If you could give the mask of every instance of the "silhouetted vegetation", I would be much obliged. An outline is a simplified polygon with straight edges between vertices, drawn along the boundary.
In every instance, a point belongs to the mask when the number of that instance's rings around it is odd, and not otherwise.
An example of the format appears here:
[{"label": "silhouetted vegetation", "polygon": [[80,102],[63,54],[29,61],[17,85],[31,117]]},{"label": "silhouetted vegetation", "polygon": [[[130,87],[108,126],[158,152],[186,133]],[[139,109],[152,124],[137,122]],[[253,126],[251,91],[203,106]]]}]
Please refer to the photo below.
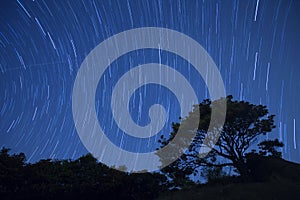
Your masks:
[{"label": "silhouetted vegetation", "polygon": [[[201,171],[205,170],[209,173],[207,178],[211,180],[211,174],[215,173],[215,176],[219,176],[223,168],[230,167],[246,181],[251,180],[251,172],[247,164],[247,159],[256,156],[264,156],[281,157],[281,152],[277,150],[284,145],[276,139],[274,140],[265,140],[259,143],[258,141],[263,139],[262,137],[269,133],[269,135],[274,127],[274,115],[269,114],[266,106],[250,104],[249,102],[233,100],[232,96],[228,96],[226,100],[227,104],[227,111],[225,121],[223,128],[219,127],[215,127],[211,132],[207,131],[210,123],[212,106],[218,106],[222,99],[213,102],[206,100],[199,104],[199,109],[195,109],[182,122],[199,120],[199,126],[197,130],[186,130],[196,134],[196,135],[188,150],[175,162],[162,170],[171,178],[179,177],[188,180],[191,175],[197,176]],[[179,129],[180,123],[174,123],[172,132],[169,138],[161,137],[161,144],[166,145],[173,139]],[[202,158],[199,152],[200,148],[205,148],[211,150],[206,156]],[[194,116],[200,109],[200,119]],[[221,130],[218,139],[215,130]],[[208,142],[204,142],[205,138],[208,138]],[[182,187],[184,185],[178,185]]]},{"label": "silhouetted vegetation", "polygon": [[96,161],[96,159],[89,154],[73,161],[69,160],[42,160],[34,164],[25,163],[25,156],[23,153],[10,155],[8,149],[3,148],[0,153],[0,199],[59,199],[63,198],[86,199],[152,199],[158,196],[165,188],[166,184],[166,179],[162,174],[154,173],[131,174],[112,169]]},{"label": "silhouetted vegetation", "polygon": [[[300,166],[282,159],[280,149],[284,144],[277,139],[273,140],[264,140],[262,137],[271,132],[274,127],[274,115],[270,115],[265,106],[255,105],[242,101],[234,101],[231,96],[227,96],[227,112],[224,126],[215,146],[210,146],[211,152],[204,158],[198,157],[199,149],[203,143],[205,136],[214,137],[215,134],[207,132],[209,124],[212,106],[218,103],[205,100],[199,104],[201,118],[195,137],[190,147],[180,158],[158,173],[143,173],[137,174],[121,172],[100,164],[90,153],[75,160],[41,160],[36,163],[26,163],[26,158],[24,154],[10,154],[9,149],[3,148],[0,152],[0,199],[93,199],[184,199],[197,199],[201,198],[208,199],[288,199],[299,194],[300,188]],[[160,143],[165,146],[175,135],[180,125],[179,123],[174,123],[172,132],[169,138],[161,138]],[[197,177],[202,175],[208,182],[200,184],[189,179],[192,175]],[[187,119],[198,120],[193,118],[195,113],[191,112]]]}]

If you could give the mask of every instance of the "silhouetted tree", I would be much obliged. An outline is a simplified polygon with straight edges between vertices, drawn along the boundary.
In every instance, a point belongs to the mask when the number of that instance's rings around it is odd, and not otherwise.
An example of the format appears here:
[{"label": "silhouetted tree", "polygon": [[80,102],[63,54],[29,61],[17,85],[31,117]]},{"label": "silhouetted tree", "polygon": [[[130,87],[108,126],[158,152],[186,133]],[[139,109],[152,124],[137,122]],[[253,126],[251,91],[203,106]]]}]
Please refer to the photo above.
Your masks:
[{"label": "silhouetted tree", "polygon": [[[178,174],[183,173],[188,177],[192,173],[197,174],[201,167],[217,167],[219,170],[226,166],[233,166],[242,177],[246,177],[250,174],[247,168],[247,155],[250,153],[256,153],[257,148],[261,148],[260,155],[267,155],[282,156],[275,148],[280,147],[284,145],[277,140],[271,141],[264,141],[257,145],[259,138],[271,132],[274,127],[274,115],[270,115],[266,106],[260,105],[256,105],[243,101],[235,101],[232,96],[227,96],[227,110],[224,127],[215,127],[208,133],[209,122],[210,124],[212,106],[218,106],[222,99],[212,102],[209,100],[205,100],[197,106],[199,106],[200,114],[200,121],[195,113],[199,109],[194,109],[187,118],[183,119],[182,123],[188,121],[199,120],[199,125],[196,131],[196,135],[188,150],[176,161],[165,169],[163,170],[175,176]],[[161,144],[164,145],[168,144],[174,137],[179,129],[180,123],[173,123],[173,131],[168,139],[162,136]],[[201,147],[211,151],[203,158],[199,158],[199,151]],[[219,138],[216,138],[216,130],[220,132]],[[203,142],[205,138],[213,142]],[[191,132],[194,130],[186,130]]]},{"label": "silhouetted tree", "polygon": [[0,192],[5,194],[7,193],[20,191],[21,189],[22,188],[18,187],[24,183],[24,176],[23,167],[25,164],[25,156],[23,153],[10,155],[9,154],[10,149],[4,148],[0,151]]},{"label": "silhouetted tree", "polygon": [[110,168],[99,162],[90,154],[85,155],[75,160],[57,160],[45,159],[33,164],[29,163],[25,163],[25,156],[23,153],[9,155],[9,149],[3,148],[0,152],[0,199],[55,199],[59,198],[76,199],[90,199],[94,198],[101,199],[152,199],[158,196],[162,191],[167,189],[166,186],[167,180],[165,176],[159,173],[148,173],[136,174],[126,173]]},{"label": "silhouetted tree", "polygon": [[260,148],[259,154],[265,156],[269,156],[281,158],[282,156],[282,152],[278,151],[278,147],[279,148],[284,146],[282,142],[281,142],[277,139],[273,140],[267,140],[262,142],[258,144],[259,150]]},{"label": "silhouetted tree", "polygon": [[205,169],[204,167],[201,173],[202,176],[206,178],[208,182],[211,182],[215,180],[224,178],[226,175],[226,174],[222,169],[222,167],[206,167]]}]

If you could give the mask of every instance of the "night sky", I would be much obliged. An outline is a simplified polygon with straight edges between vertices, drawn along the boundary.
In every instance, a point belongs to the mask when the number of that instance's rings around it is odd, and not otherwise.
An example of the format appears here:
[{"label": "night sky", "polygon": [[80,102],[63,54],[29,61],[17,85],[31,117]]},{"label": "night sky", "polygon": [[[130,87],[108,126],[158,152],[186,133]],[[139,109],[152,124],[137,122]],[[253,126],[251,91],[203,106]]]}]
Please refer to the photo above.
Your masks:
[{"label": "night sky", "polygon": [[[181,32],[195,40],[204,47],[216,64],[223,78],[227,95],[232,94],[236,100],[245,100],[255,104],[267,105],[271,113],[276,115],[276,127],[272,135],[284,142],[283,154],[285,159],[300,162],[300,107],[299,102],[300,92],[300,1],[291,0],[191,1],[173,1],[169,0],[153,1],[130,0],[126,1],[83,1],[75,0],[57,1],[2,0],[0,6],[0,147],[9,147],[14,152],[25,152],[28,162],[34,162],[43,158],[66,159],[75,159],[88,152],[80,140],[75,127],[72,114],[72,91],[77,72],[86,56],[101,42],[116,34],[133,28],[150,27],[162,27]],[[172,53],[155,49],[146,49],[131,52],[116,59],[101,78],[97,87],[95,108],[99,122],[109,138],[117,145],[128,151],[135,152],[145,152],[154,151],[157,146],[157,138],[163,134],[168,134],[171,130],[171,122],[178,121],[180,110],[174,94],[164,87],[156,84],[149,84],[137,89],[130,101],[129,109],[133,120],[140,125],[147,125],[149,121],[148,111],[150,106],[157,103],[163,105],[167,112],[166,125],[157,136],[147,139],[129,137],[120,130],[114,121],[110,108],[110,99],[113,88],[124,73],[140,64],[159,63],[170,66],[185,76],[192,86],[200,100],[210,97],[202,78],[186,60]]]}]

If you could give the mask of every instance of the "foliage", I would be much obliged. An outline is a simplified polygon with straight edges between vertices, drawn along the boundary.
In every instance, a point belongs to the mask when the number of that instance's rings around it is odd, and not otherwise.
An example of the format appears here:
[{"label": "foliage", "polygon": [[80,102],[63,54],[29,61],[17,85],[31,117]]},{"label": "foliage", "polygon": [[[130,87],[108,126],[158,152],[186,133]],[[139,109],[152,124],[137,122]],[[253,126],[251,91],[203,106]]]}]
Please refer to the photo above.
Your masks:
[{"label": "foliage", "polygon": [[[202,175],[206,177],[209,183],[218,184],[236,183],[242,180],[250,180],[251,176],[256,180],[268,180],[275,172],[268,164],[272,162],[277,163],[283,154],[277,149],[283,147],[283,143],[277,139],[258,142],[262,137],[271,132],[274,127],[274,115],[269,115],[266,106],[250,104],[249,102],[233,100],[232,96],[228,96],[226,100],[227,110],[224,127],[215,127],[208,132],[208,128],[211,120],[211,111],[213,106],[218,107],[223,99],[215,101],[206,100],[195,106],[193,111],[180,123],[173,123],[173,130],[169,138],[162,137],[160,141],[161,146],[167,145],[175,136],[180,126],[184,126],[185,135],[196,133],[192,143],[185,138],[179,138],[180,142],[189,147],[180,158],[159,172],[153,173],[142,173],[136,174],[120,172],[99,163],[90,153],[75,160],[56,160],[46,159],[33,164],[27,163],[24,153],[9,155],[9,149],[3,148],[0,152],[0,193],[1,199],[55,199],[59,197],[65,198],[86,199],[96,198],[109,199],[154,199],[162,192],[172,189],[181,189],[185,190],[194,187],[196,183],[189,179],[190,175],[198,176],[202,170]],[[233,167],[238,173],[240,177],[229,177],[223,172],[224,167]],[[199,157],[199,151],[202,147],[211,150],[206,157]],[[200,124],[196,130],[189,130],[189,123],[195,121]],[[165,160],[174,156],[171,151],[170,155],[163,155]],[[220,138],[215,134],[217,130],[221,130]],[[200,108],[200,121],[197,112]],[[263,157],[271,159],[266,161]],[[265,173],[267,167],[271,168]],[[277,178],[282,176],[276,174]],[[285,173],[289,175],[289,170]],[[208,138],[207,142],[203,141]]]},{"label": "foliage", "polygon": [[152,199],[158,196],[161,191],[166,190],[166,178],[162,174],[156,173],[149,173],[133,174],[121,172],[108,167],[100,163],[90,154],[81,157],[76,160],[42,160],[36,163],[32,164],[25,163],[25,156],[23,153],[10,155],[8,149],[3,148],[0,153],[0,193],[1,199],[54,199],[59,197],[81,199],[101,198],[106,199]]},{"label": "foliage", "polygon": [[258,144],[259,148],[260,149],[259,154],[265,156],[279,157],[280,158],[282,157],[282,153],[277,150],[277,148],[283,147],[283,143],[281,141],[280,143],[278,139],[274,139],[276,140],[267,140],[262,142]]},{"label": "foliage", "polygon": [[[199,125],[195,137],[188,150],[175,162],[164,170],[175,176],[181,173],[185,173],[180,177],[185,177],[186,181],[191,174],[199,174],[199,170],[203,169],[203,167],[208,167],[214,169],[221,169],[224,167],[230,166],[234,167],[239,174],[246,179],[250,175],[247,166],[247,155],[251,154],[257,154],[261,156],[272,156],[281,157],[281,153],[277,151],[277,148],[283,146],[283,144],[277,140],[264,141],[257,145],[255,145],[260,138],[271,132],[274,127],[274,115],[269,115],[266,106],[260,105],[256,105],[243,101],[235,101],[231,95],[226,98],[227,106],[227,111],[225,121],[223,127],[214,127],[209,133],[208,129],[211,118],[211,111],[213,106],[218,106],[220,102],[225,100],[223,99],[217,100],[213,102],[206,100],[199,104],[200,116],[200,120],[195,117],[198,109],[194,109],[181,123],[173,123],[173,131],[169,138],[162,137],[160,142],[163,146],[167,144],[173,139],[177,132],[180,125],[188,121],[199,120]],[[199,153],[200,148],[211,150],[203,159]],[[219,139],[215,131],[216,131],[220,131]],[[259,153],[255,152],[258,148],[260,149]],[[186,130],[191,132],[194,130]],[[213,141],[211,142],[203,142],[205,141]]]},{"label": "foliage", "polygon": [[220,179],[224,178],[226,175],[226,174],[222,169],[222,167],[214,166],[216,167],[209,167],[203,168],[202,172],[201,170],[201,175],[206,178],[208,182],[210,182]]}]

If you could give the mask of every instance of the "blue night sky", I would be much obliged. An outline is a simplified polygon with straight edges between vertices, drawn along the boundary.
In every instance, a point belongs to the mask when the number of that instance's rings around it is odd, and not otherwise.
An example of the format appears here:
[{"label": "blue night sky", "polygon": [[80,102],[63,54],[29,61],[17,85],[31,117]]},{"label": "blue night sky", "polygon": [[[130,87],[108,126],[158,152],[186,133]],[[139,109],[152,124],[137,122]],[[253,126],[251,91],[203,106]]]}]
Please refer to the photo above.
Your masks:
[{"label": "blue night sky", "polygon": [[[78,69],[88,53],[104,40],[116,34],[133,28],[148,27],[161,27],[179,31],[194,39],[205,48],[220,70],[228,94],[232,94],[235,99],[250,101],[251,103],[267,105],[271,114],[276,114],[276,127],[272,135],[285,143],[283,150],[284,159],[300,162],[300,106],[296,99],[300,99],[300,55],[300,1],[284,0],[198,1],[180,0],[142,1],[138,0],[100,1],[69,0],[64,1],[38,0],[1,0],[0,9],[0,147],[12,148],[12,152],[25,152],[30,163],[43,158],[74,159],[88,152],[80,140],[74,125],[72,113],[72,89]],[[131,98],[129,107],[132,118],[139,126],[149,123],[148,111],[150,106],[157,103],[165,107],[168,115],[166,125],[158,135],[148,139],[128,137],[117,126],[112,117],[110,104],[112,89],[122,75],[137,65],[149,63],[161,63],[176,69],[189,80],[200,100],[210,97],[204,82],[189,63],[177,55],[155,49],[146,49],[131,52],[116,59],[101,78],[96,93],[96,109],[99,122],[109,138],[117,145],[128,151],[137,152],[147,152],[155,150],[158,136],[171,132],[171,122],[178,121],[180,110],[177,99],[167,88],[154,84],[146,85],[138,89]]]}]

